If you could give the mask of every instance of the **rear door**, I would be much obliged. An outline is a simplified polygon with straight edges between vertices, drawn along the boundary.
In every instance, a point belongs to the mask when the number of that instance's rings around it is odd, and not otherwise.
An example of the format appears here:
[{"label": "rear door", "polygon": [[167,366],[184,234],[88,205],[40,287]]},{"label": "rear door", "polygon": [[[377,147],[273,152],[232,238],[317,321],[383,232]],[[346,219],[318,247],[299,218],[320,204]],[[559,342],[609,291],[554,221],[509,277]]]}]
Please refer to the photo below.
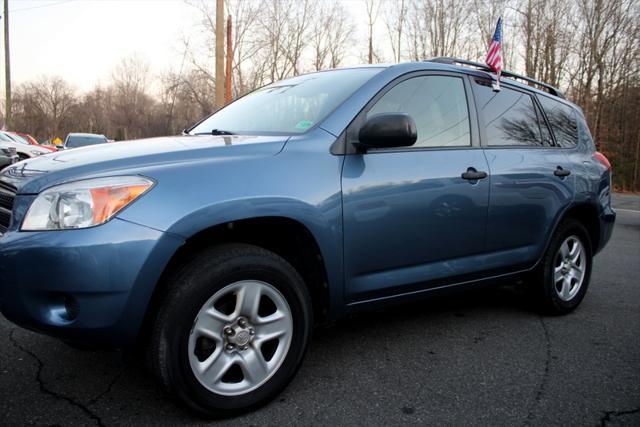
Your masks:
[{"label": "rear door", "polygon": [[407,292],[440,285],[450,278],[467,274],[482,268],[476,257],[484,251],[489,185],[487,179],[464,180],[461,175],[468,171],[487,172],[487,164],[479,144],[474,106],[467,101],[471,99],[469,82],[466,76],[450,73],[438,74],[422,73],[407,76],[393,83],[374,99],[356,119],[347,131],[347,141],[355,141],[360,127],[366,118],[379,113],[400,112],[409,114],[416,121],[418,140],[413,147],[369,150],[366,154],[346,155],[342,178],[346,293],[350,302]]},{"label": "rear door", "polygon": [[570,163],[564,151],[557,148],[540,107],[535,98],[529,91],[503,85],[502,90],[498,92],[493,91],[488,80],[473,79],[473,86],[480,123],[480,131],[490,171],[490,199],[487,226],[487,252],[496,254],[492,268],[523,268],[531,266],[541,254],[555,222],[562,211],[572,202],[574,195],[574,178],[571,174]]}]

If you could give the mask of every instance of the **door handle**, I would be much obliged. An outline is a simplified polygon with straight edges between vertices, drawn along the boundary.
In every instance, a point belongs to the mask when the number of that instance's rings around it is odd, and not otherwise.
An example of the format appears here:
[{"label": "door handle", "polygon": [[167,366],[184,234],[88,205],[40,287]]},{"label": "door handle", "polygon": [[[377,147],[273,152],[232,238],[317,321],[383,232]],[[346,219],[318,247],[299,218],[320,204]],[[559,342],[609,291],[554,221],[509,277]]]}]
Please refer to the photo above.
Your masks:
[{"label": "door handle", "polygon": [[565,177],[571,174],[571,171],[569,170],[563,169],[562,167],[558,166],[554,172],[554,175],[560,177]]},{"label": "door handle", "polygon": [[468,168],[466,172],[462,173],[461,177],[466,180],[476,180],[483,179],[487,177],[487,173],[483,171],[477,171],[476,169],[472,168]]}]

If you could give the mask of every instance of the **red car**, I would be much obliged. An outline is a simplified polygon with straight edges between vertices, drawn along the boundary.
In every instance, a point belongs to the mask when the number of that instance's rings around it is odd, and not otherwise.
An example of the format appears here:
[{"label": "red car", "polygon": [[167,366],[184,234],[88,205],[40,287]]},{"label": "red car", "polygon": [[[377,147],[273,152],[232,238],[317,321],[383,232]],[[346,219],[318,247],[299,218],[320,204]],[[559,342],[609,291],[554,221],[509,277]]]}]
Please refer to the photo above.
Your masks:
[{"label": "red car", "polygon": [[54,152],[58,151],[57,150],[54,146],[46,145],[38,143],[38,141],[30,135],[25,133],[17,132],[8,132],[8,133],[16,135],[27,141],[29,144],[37,146],[48,150]]}]

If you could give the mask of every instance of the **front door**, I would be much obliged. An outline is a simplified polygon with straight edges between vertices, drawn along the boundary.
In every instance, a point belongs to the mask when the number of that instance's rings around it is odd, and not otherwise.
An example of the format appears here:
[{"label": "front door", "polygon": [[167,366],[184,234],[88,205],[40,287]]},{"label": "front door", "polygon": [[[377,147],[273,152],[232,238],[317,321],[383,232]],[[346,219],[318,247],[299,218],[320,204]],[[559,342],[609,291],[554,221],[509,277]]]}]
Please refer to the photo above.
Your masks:
[{"label": "front door", "polygon": [[488,177],[477,179],[465,179],[461,176],[467,172],[488,172],[487,162],[478,143],[474,107],[468,103],[470,88],[466,76],[453,74],[421,74],[406,77],[393,83],[363,111],[361,120],[356,119],[353,124],[361,124],[366,118],[379,113],[400,112],[407,113],[416,121],[418,139],[414,146],[400,149],[378,149],[346,156],[342,177],[346,294],[349,302],[366,300],[438,286],[444,279],[471,273],[481,268],[476,258],[484,252],[489,189]]}]

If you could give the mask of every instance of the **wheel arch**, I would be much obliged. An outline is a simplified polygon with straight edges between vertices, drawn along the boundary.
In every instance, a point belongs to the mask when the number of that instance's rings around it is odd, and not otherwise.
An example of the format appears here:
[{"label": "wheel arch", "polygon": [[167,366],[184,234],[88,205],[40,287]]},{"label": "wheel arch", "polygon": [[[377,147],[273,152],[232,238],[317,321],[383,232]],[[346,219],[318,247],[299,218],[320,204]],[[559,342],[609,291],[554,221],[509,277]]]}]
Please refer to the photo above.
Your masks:
[{"label": "wheel arch", "polygon": [[582,203],[571,206],[563,215],[554,229],[554,233],[560,223],[568,219],[572,219],[576,220],[582,224],[588,232],[592,251],[595,254],[600,246],[600,224],[598,210],[593,204],[587,203]]},{"label": "wheel arch", "polygon": [[275,253],[285,259],[299,272],[308,288],[311,296],[315,322],[320,323],[326,320],[330,304],[328,278],[324,259],[316,238],[304,224],[291,218],[279,216],[265,216],[221,223],[202,230],[187,238],[184,244],[175,252],[166,266],[155,288],[147,308],[140,332],[145,341],[153,324],[161,300],[169,286],[168,279],[179,267],[191,259],[192,255],[207,247],[229,243],[244,243],[254,245]]},{"label": "wheel arch", "polygon": [[592,203],[584,202],[571,205],[559,216],[547,237],[544,249],[538,258],[534,268],[538,266],[540,262],[544,257],[546,253],[554,235],[561,224],[568,219],[572,219],[576,220],[582,224],[588,232],[592,254],[596,253],[600,246],[600,224],[598,210]]}]

